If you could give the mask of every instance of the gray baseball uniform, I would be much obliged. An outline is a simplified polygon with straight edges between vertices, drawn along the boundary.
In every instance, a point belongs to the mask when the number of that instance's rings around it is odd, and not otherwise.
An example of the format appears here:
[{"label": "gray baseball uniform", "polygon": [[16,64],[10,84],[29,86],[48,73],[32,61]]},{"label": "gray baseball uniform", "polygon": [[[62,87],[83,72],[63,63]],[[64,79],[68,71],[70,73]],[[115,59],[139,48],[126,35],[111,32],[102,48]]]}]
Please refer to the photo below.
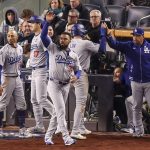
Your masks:
[{"label": "gray baseball uniform", "polygon": [[80,133],[80,130],[85,130],[84,122],[83,120],[85,109],[87,99],[89,83],[88,82],[88,77],[87,72],[89,69],[90,62],[90,58],[92,54],[92,52],[98,52],[100,44],[95,44],[92,42],[87,40],[83,40],[80,38],[76,39],[76,38],[72,40],[69,46],[70,49],[77,53],[77,54],[79,58],[80,63],[82,67],[82,71],[81,75],[79,79],[74,85],[75,89],[76,101],[76,106],[74,114],[74,121],[72,131],[72,133],[70,134],[74,135]]},{"label": "gray baseball uniform", "polygon": [[45,51],[46,49],[43,44],[41,40],[40,34],[36,36],[34,36],[34,37],[31,44],[30,64],[30,65],[33,69],[32,72],[31,89],[31,100],[33,107],[34,114],[36,122],[36,126],[40,128],[42,128],[44,127],[43,122],[42,115],[43,117],[43,108],[45,108],[51,115],[54,113],[54,109],[53,105],[47,98],[47,65],[46,67],[47,60],[47,56]]},{"label": "gray baseball uniform", "polygon": [[16,105],[16,109],[19,110],[26,110],[26,104],[24,96],[24,92],[22,82],[19,75],[18,76],[21,60],[22,62],[22,57],[23,51],[22,47],[19,45],[15,48],[8,44],[6,44],[0,51],[0,65],[3,66],[2,82],[3,90],[4,90],[2,95],[0,99],[0,112],[5,110],[6,106],[9,104],[10,98],[13,95]]},{"label": "gray baseball uniform", "polygon": [[46,135],[47,137],[50,136],[50,138],[55,131],[56,130],[52,130],[53,128],[57,129],[57,122],[58,124],[62,133],[63,137],[65,137],[69,135],[69,133],[67,129],[66,124],[65,113],[66,115],[65,108],[65,103],[67,100],[70,87],[70,83],[69,82],[71,77],[74,73],[74,71],[72,70],[70,70],[70,64],[73,68],[74,69],[81,70],[81,68],[77,54],[72,51],[69,50],[71,49],[65,50],[59,50],[59,48],[54,44],[52,42],[48,48],[49,50],[49,75],[50,79],[48,83],[48,91],[51,98],[53,102],[57,116],[57,121],[56,119],[54,124],[54,122],[52,123],[51,121],[51,127],[50,125]]}]

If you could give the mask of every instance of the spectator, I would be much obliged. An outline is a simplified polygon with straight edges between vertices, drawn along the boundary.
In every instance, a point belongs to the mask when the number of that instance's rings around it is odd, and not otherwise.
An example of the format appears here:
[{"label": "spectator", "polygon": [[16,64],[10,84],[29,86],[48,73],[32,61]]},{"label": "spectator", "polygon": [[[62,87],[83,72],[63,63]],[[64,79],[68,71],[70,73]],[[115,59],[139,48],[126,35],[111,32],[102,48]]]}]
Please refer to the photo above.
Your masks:
[{"label": "spectator", "polygon": [[89,20],[89,14],[88,10],[84,7],[80,0],[70,0],[70,5],[67,5],[65,8],[65,9],[63,17],[65,19],[67,19],[68,15],[70,9],[77,9],[79,12],[80,13],[79,18],[81,19],[85,19]]},{"label": "spectator", "polygon": [[74,9],[73,9],[69,10],[69,11],[66,24],[65,30],[67,30],[68,26],[71,25],[78,23],[79,15],[79,14],[78,10]]},{"label": "spectator", "polygon": [[31,43],[34,36],[35,35],[31,32],[30,25],[27,21],[24,21],[22,24],[22,30],[19,34],[18,42],[23,48],[23,66],[21,67],[25,68],[26,66],[27,61],[29,58]]},{"label": "spectator", "polygon": [[58,36],[55,35],[55,30],[54,32],[53,26],[49,25],[48,30],[48,34],[54,43],[58,43],[58,38],[59,40]]},{"label": "spectator", "polygon": [[34,13],[31,9],[23,9],[21,15],[20,14],[21,19],[25,20],[23,21],[28,21],[31,17],[32,15],[33,17]]},{"label": "spectator", "polygon": [[[98,10],[92,10],[90,13],[90,26],[87,31],[86,37],[90,40],[95,43],[99,43],[99,41],[101,38],[100,30],[101,22],[101,12]],[[101,62],[99,53],[95,53],[97,54],[93,54],[91,58],[90,69],[93,72],[95,72],[96,69],[96,72],[100,73],[101,69],[100,70],[101,64]]]},{"label": "spectator", "polygon": [[59,16],[60,17],[64,16],[63,15],[64,8],[63,1],[61,0],[50,0],[48,9],[49,11],[53,11],[55,15]]},{"label": "spectator", "polygon": [[114,87],[114,110],[116,111],[116,115],[119,116],[119,117],[121,121],[121,123],[126,124],[127,122],[127,116],[125,104],[125,90],[126,90],[125,86],[122,81],[121,78],[123,72],[122,68],[117,67],[116,69],[115,67],[113,79]]},{"label": "spectator", "polygon": [[102,18],[104,21],[106,17],[107,19],[108,15],[108,11],[105,6],[105,4],[103,0],[89,0],[89,4],[91,4],[96,5],[100,7],[100,11],[102,12]]},{"label": "spectator", "polygon": [[23,21],[22,19],[18,18],[18,16],[17,12],[15,8],[11,8],[7,10],[5,14],[5,18],[3,22],[1,24],[0,29],[0,33],[1,31],[4,35],[4,44],[8,43],[7,42],[7,40],[6,36],[8,32],[8,31],[12,30],[16,30],[14,31],[19,32],[19,25],[21,25]]}]

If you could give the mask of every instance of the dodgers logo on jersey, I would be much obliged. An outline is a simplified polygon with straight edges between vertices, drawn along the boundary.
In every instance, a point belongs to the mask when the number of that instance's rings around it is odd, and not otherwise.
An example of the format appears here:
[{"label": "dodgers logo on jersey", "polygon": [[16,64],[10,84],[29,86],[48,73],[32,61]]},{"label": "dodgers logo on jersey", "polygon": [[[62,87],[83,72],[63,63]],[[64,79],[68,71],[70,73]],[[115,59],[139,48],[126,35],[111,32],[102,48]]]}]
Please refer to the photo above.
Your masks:
[{"label": "dodgers logo on jersey", "polygon": [[149,55],[150,51],[149,48],[145,46],[144,47],[144,53],[148,53]]},{"label": "dodgers logo on jersey", "polygon": [[22,56],[20,55],[15,57],[10,57],[8,58],[8,62],[9,64],[13,64],[19,62],[22,58]]},{"label": "dodgers logo on jersey", "polygon": [[62,58],[64,57],[61,55],[56,55],[55,59],[56,63],[66,63],[66,58]]}]

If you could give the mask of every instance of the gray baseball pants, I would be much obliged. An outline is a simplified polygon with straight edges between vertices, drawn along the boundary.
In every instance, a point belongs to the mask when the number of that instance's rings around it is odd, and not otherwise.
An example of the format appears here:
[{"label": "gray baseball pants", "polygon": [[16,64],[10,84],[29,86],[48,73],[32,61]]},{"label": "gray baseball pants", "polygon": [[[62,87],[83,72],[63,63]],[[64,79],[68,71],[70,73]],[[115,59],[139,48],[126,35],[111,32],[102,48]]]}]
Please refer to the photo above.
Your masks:
[{"label": "gray baseball pants", "polygon": [[127,118],[128,120],[127,125],[129,128],[133,128],[134,127],[133,122],[133,96],[130,96],[126,98],[125,102],[127,114]]},{"label": "gray baseball pants", "polygon": [[51,116],[54,112],[54,107],[52,103],[47,99],[47,69],[45,68],[40,68],[32,71],[31,89],[31,102],[33,106],[33,110],[36,123],[36,126],[41,128],[44,127],[43,122],[43,108],[47,110]]},{"label": "gray baseball pants", "polygon": [[132,81],[131,80],[132,93],[134,102],[133,100],[133,123],[135,127],[135,132],[138,134],[144,134],[144,129],[142,121],[142,111],[143,99],[144,95],[146,100],[147,100],[149,107],[150,105],[150,82],[146,83],[139,83]]},{"label": "gray baseball pants", "polygon": [[76,102],[76,106],[74,114],[74,119],[72,131],[71,135],[72,134],[76,134],[80,133],[80,129],[83,128],[81,129],[85,128],[84,125],[84,119],[83,121],[84,115],[86,104],[87,99],[89,84],[88,79],[88,75],[83,70],[80,77],[76,82],[77,83],[74,83],[75,90]]},{"label": "gray baseball pants", "polygon": [[54,105],[55,110],[57,118],[56,119],[56,116],[54,120],[50,122],[50,125],[47,131],[46,136],[52,136],[56,130],[57,126],[57,124],[59,125],[61,133],[62,133],[63,137],[66,136],[70,135],[69,134],[68,130],[66,126],[66,120],[65,116],[66,116],[65,104],[67,100],[70,87],[70,84],[63,85],[56,83],[53,81],[49,80],[48,85],[48,91],[50,98],[51,98]]},{"label": "gray baseball pants", "polygon": [[2,76],[2,82],[3,92],[1,97],[0,98],[0,112],[5,110],[7,105],[9,104],[11,96],[13,96],[13,97],[15,101],[16,109],[19,110],[26,110],[26,103],[24,95],[23,85],[21,80],[19,76],[17,77],[6,77]]}]

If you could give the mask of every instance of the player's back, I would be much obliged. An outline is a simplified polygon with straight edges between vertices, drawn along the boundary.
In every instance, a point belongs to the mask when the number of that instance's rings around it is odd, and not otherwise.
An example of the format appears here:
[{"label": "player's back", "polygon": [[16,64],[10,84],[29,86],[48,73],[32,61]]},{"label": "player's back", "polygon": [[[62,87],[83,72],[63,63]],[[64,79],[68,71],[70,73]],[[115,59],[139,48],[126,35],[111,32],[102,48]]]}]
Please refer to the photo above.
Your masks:
[{"label": "player's back", "polygon": [[72,39],[71,44],[70,42],[69,48],[74,51],[78,55],[79,59],[81,65],[84,70],[88,70],[89,68],[90,62],[90,58],[93,52],[98,52],[99,46],[99,44],[96,44],[88,40],[78,39]]}]

